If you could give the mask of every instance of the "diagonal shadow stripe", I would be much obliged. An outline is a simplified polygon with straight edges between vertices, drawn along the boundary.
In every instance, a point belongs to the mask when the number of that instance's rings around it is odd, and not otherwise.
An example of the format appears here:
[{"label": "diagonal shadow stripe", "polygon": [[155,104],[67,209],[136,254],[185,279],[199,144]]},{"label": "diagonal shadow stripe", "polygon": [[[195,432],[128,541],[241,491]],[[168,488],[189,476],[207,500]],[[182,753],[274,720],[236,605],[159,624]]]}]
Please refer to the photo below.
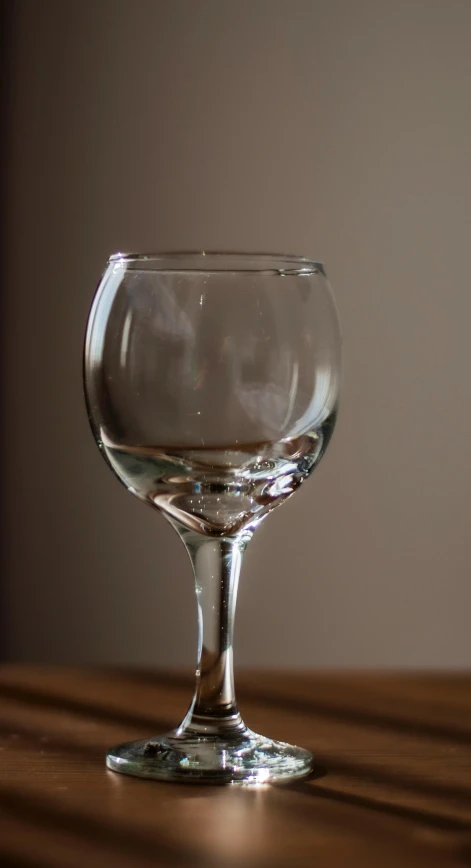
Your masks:
[{"label": "diagonal shadow stripe", "polygon": [[32,749],[38,749],[47,757],[50,751],[77,756],[85,760],[99,763],[100,767],[104,769],[104,750],[100,747],[73,742],[48,730],[47,742],[41,741],[41,734],[34,728],[19,724],[15,721],[14,728],[0,721],[0,735],[11,736],[12,732],[19,737],[9,745],[9,750],[16,750],[21,751],[25,741]]},{"label": "diagonal shadow stripe", "polygon": [[[145,729],[166,731],[176,722],[168,719],[117,712],[90,703],[29,689],[3,685],[0,689],[0,695],[30,704],[35,704],[58,710],[65,710],[83,716]],[[383,784],[392,784],[404,790],[428,795],[444,799],[454,799],[469,803],[471,799],[471,792],[469,788],[456,785],[432,784],[417,777],[403,777],[388,769],[374,767],[349,762],[335,756],[328,756],[324,753],[321,758],[328,766],[331,771],[343,773],[356,780],[367,778]],[[93,760],[103,761],[101,750],[72,742],[52,733],[48,742],[48,748],[55,748]],[[33,744],[38,746],[38,736],[36,731],[15,723],[15,729]],[[0,725],[0,732],[10,733],[12,728]],[[172,676],[172,685],[176,684]]]},{"label": "diagonal shadow stripe", "polygon": [[440,798],[444,800],[451,799],[471,804],[471,788],[455,784],[439,783],[434,783],[427,780],[423,780],[417,775],[409,775],[405,777],[398,772],[382,766],[374,766],[357,763],[352,763],[332,755],[328,755],[323,751],[322,756],[322,762],[326,764],[330,772],[338,772],[356,779],[363,779],[381,784],[391,785],[403,790]]},{"label": "diagonal shadow stripe", "polygon": [[179,721],[172,721],[167,718],[160,718],[153,715],[147,715],[131,713],[118,709],[104,707],[85,700],[80,700],[39,690],[12,685],[0,684],[0,697],[38,706],[48,709],[70,712],[81,716],[94,718],[106,722],[155,731],[156,728],[166,730],[179,723]]},{"label": "diagonal shadow stripe", "polygon": [[312,784],[300,782],[284,785],[285,790],[291,790],[314,799],[319,798],[361,808],[366,810],[394,816],[413,823],[435,828],[445,831],[456,832],[471,832],[471,821],[445,816],[435,811],[422,810],[379,800],[364,796],[348,793],[316,783]]},{"label": "diagonal shadow stripe", "polygon": [[[155,859],[157,855],[169,865],[185,868],[208,868],[208,857],[187,847],[177,847],[154,833],[150,836],[145,833],[137,833],[97,816],[89,817],[54,806],[0,786],[0,808],[5,812],[55,831],[60,823],[61,829],[101,845],[109,845],[111,851],[118,849],[133,857],[140,856]],[[461,820],[443,817],[435,813],[416,810],[339,792],[318,785],[312,786],[299,782],[289,785],[284,784],[282,790],[289,790],[305,796],[364,809],[367,817],[372,811],[394,816],[413,824],[431,827],[448,832],[470,834],[471,824]],[[316,817],[316,812],[306,803],[288,800],[283,803],[282,810],[302,817],[311,824]],[[345,818],[338,817],[339,829],[343,827]],[[353,816],[346,826],[356,825]],[[30,863],[26,860],[24,868],[29,868]],[[230,865],[230,860],[224,864],[226,868]],[[21,860],[18,867],[23,868]],[[136,782],[139,787],[142,782]]]},{"label": "diagonal shadow stripe", "polygon": [[[461,819],[442,815],[435,811],[421,810],[340,791],[328,786],[319,785],[318,780],[321,775],[319,768],[317,776],[311,776],[308,781],[282,785],[280,789],[297,792],[304,796],[316,797],[362,808],[369,812],[373,811],[391,815],[416,824],[453,832],[471,832],[471,822]],[[89,834],[90,818],[80,815],[63,822],[63,810],[40,803],[33,797],[0,787],[0,809],[13,811],[17,815],[24,816],[30,820],[43,824],[45,811],[51,825],[56,827],[59,821],[62,827],[78,834]],[[104,770],[103,756],[101,750],[83,745],[78,745],[62,737],[52,736],[47,746],[66,754],[77,755],[88,761],[92,761]],[[95,831],[92,839],[108,840],[115,830],[115,825],[105,821],[105,829],[100,818],[96,816],[91,822]],[[19,730],[22,738],[34,747],[38,747],[38,736],[34,729],[22,726]],[[130,851],[134,852],[136,836],[132,831],[125,834]],[[284,808],[299,814],[301,805],[287,801]],[[200,863],[192,856],[190,861],[178,861],[170,864],[191,865],[197,867]],[[311,823],[315,815],[310,807],[304,811],[305,818]],[[138,852],[148,856],[149,847],[155,846],[145,842]],[[192,788],[188,796],[201,794],[201,787]],[[159,785],[152,781],[152,786],[170,786],[165,783]],[[131,782],[138,786],[142,786],[142,781]],[[1,727],[5,732],[10,730],[6,727]],[[121,837],[117,843],[121,846]],[[113,845],[117,841],[113,837]]]},{"label": "diagonal shadow stripe", "polygon": [[140,856],[155,860],[157,856],[168,865],[201,868],[207,868],[207,860],[202,853],[181,843],[177,846],[169,841],[161,834],[153,830],[152,835],[124,828],[122,823],[116,823],[102,816],[78,814],[61,806],[49,804],[43,797],[40,802],[37,798],[0,786],[0,806],[3,811],[50,829],[54,832],[60,823],[60,829],[81,837],[85,835],[89,841],[108,846],[113,851],[125,852],[131,856]]},{"label": "diagonal shadow stripe", "polygon": [[[296,696],[284,697],[280,694],[272,694],[254,687],[250,687],[242,684],[236,688],[238,699],[247,700],[257,706],[264,705],[290,712],[295,712],[308,716],[316,716],[345,723],[351,723],[367,727],[387,729],[395,732],[423,736],[440,740],[448,739],[464,744],[471,744],[471,729],[431,723],[415,719],[398,718],[380,711],[344,706],[319,700]],[[186,688],[191,692],[193,681],[187,676],[160,671],[136,670],[131,671],[120,669],[115,671],[119,678],[132,679],[134,683],[141,683],[163,687]]]},{"label": "diagonal shadow stripe", "polygon": [[[406,819],[419,820],[426,824],[452,830],[471,829],[471,823],[459,819],[456,821],[433,811],[421,811],[401,805],[394,805],[354,794],[345,794],[330,787],[326,788],[312,786],[313,782],[326,775],[326,770],[318,766],[316,772],[309,777],[308,781],[295,784],[283,784],[282,789],[295,790],[305,795],[328,794],[333,793],[332,798],[339,800],[350,798],[354,804],[389,812]],[[88,761],[96,762],[98,767],[104,769],[104,755],[101,749],[75,743],[63,737],[52,734],[47,742],[47,750],[57,750],[62,753],[76,755]],[[454,798],[461,797],[461,788],[428,787],[419,781],[406,782],[406,789],[421,792],[425,790],[428,794],[446,798],[451,790]],[[367,776],[371,778],[370,769],[332,759],[329,764],[332,771],[344,771],[354,779],[360,780]],[[15,725],[15,731],[34,748],[44,745],[39,741],[37,732],[33,728]],[[387,784],[392,776],[379,772],[376,776],[377,780]],[[10,728],[0,724],[0,732],[9,733]],[[470,800],[470,793],[464,790],[466,801]],[[400,778],[397,783],[402,786],[405,782]]]},{"label": "diagonal shadow stripe", "polygon": [[463,744],[471,744],[471,730],[435,724],[413,719],[396,718],[382,712],[341,706],[316,700],[310,700],[298,697],[284,698],[277,694],[272,695],[258,691],[252,688],[243,687],[238,692],[239,698],[249,700],[258,705],[266,705],[308,716],[315,716],[370,728],[390,730],[396,733],[402,733],[441,740],[449,740]]}]

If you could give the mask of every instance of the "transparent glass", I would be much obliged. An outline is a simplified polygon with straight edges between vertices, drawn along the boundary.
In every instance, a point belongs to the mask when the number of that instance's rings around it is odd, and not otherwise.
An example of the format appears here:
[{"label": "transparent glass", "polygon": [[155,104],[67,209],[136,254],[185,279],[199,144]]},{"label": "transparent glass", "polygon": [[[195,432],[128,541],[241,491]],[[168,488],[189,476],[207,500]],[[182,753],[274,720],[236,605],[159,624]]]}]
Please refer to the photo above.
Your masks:
[{"label": "transparent glass", "polygon": [[110,259],[90,310],[85,346],[84,380],[89,417],[99,449],[119,479],[136,497],[162,512],[183,540],[195,575],[199,632],[195,695],[185,718],[178,728],[161,736],[115,747],[107,755],[107,767],[127,774],[166,780],[258,783],[300,777],[310,772],[313,758],[307,750],[255,734],[242,721],[235,698],[233,671],[233,630],[238,581],[244,551],[259,523],[310,476],[328,445],[335,422],[339,392],[341,361],[339,324],[335,305],[322,264],[305,258],[279,255],[181,253],[156,255],[114,255]]}]

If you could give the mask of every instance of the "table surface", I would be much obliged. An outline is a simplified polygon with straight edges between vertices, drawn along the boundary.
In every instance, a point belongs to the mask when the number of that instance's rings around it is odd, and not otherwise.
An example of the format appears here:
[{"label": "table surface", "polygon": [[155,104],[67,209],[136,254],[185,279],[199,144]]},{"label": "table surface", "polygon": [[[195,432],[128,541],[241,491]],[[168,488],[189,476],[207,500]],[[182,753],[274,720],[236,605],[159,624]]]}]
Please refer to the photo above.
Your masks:
[{"label": "table surface", "polygon": [[154,735],[170,728],[182,718],[191,697],[191,678],[164,672],[36,668],[10,665],[0,668],[0,864],[17,868],[44,868],[146,868],[152,866],[247,868],[387,866],[471,866],[471,675],[427,675],[287,673],[243,674],[238,677],[238,700],[246,722],[258,732],[310,748],[317,758],[316,774],[302,782],[254,789],[232,786],[177,785],[130,778],[105,770],[104,749],[123,740]]}]

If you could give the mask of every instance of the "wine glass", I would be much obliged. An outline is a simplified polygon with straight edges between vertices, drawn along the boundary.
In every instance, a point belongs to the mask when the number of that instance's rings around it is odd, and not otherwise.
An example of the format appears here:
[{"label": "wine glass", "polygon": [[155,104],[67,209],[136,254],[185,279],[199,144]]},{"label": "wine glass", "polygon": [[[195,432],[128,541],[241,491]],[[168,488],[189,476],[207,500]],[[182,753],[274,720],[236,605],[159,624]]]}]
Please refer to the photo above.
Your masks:
[{"label": "wine glass", "polygon": [[100,451],[123,484],[139,499],[161,511],[179,535],[189,555],[195,576],[199,635],[195,695],[181,725],[167,734],[120,745],[107,753],[107,765],[111,770],[142,777],[181,781],[236,782],[254,784],[300,777],[310,773],[313,758],[310,751],[256,734],[244,725],[236,704],[233,673],[233,629],[238,581],[243,554],[256,528],[272,509],[286,500],[315,469],[328,444],[335,422],[340,383],[341,343],[336,307],[321,263],[299,256],[219,253],[117,254],[111,256],[91,307],[85,343],[84,380],[90,422]]}]

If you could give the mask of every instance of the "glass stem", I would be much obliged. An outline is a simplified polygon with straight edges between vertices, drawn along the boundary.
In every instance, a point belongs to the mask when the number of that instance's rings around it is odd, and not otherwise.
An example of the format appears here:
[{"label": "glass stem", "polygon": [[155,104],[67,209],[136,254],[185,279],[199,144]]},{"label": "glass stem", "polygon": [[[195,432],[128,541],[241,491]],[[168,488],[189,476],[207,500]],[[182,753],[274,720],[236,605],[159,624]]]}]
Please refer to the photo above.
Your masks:
[{"label": "glass stem", "polygon": [[178,531],[190,556],[194,572],[198,611],[198,657],[195,695],[187,715],[179,729],[179,734],[189,734],[226,736],[244,731],[245,727],[239,713],[235,697],[233,666],[233,636],[237,591],[243,553],[252,534],[248,532],[233,538],[208,537],[178,526]]}]

